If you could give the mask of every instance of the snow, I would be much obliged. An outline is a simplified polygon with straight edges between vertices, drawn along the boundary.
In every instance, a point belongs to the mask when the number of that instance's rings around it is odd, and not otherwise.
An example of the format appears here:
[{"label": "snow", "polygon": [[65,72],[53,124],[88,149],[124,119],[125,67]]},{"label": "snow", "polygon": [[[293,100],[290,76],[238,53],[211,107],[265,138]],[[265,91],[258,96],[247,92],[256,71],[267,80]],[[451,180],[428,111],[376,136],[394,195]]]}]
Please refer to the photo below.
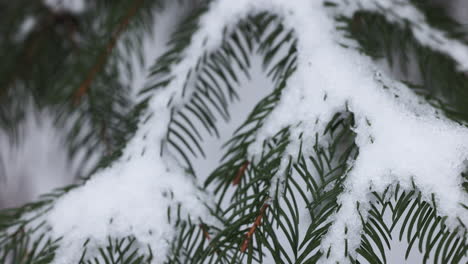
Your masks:
[{"label": "snow", "polygon": [[[210,200],[199,190],[197,182],[185,173],[181,166],[168,155],[161,157],[161,149],[165,147],[162,140],[166,135],[171,113],[171,108],[167,107],[172,98],[177,98],[171,102],[177,104],[183,104],[183,99],[174,95],[179,93],[184,74],[189,68],[189,64],[185,63],[175,67],[174,72],[180,72],[167,89],[156,92],[149,104],[149,109],[133,139],[128,143],[121,158],[110,167],[97,173],[83,186],[69,192],[56,202],[53,209],[47,216],[47,221],[52,228],[52,234],[56,237],[64,236],[53,263],[76,263],[81,256],[83,243],[89,238],[93,244],[104,247],[109,236],[120,238],[132,235],[137,239],[138,243],[149,246],[152,251],[154,263],[160,263],[164,261],[170,246],[170,242],[176,233],[176,227],[168,222],[168,208],[171,207],[174,213],[177,209],[177,205],[181,203],[182,217],[186,217],[190,211],[190,217],[196,221],[201,217],[205,223],[213,223],[204,204]],[[197,57],[192,57],[190,61],[195,61]]]},{"label": "snow", "polygon": [[[365,204],[370,187],[379,192],[396,180],[409,187],[412,179],[425,194],[435,193],[441,213],[466,219],[466,215],[458,203],[467,201],[466,194],[462,191],[460,174],[465,169],[464,165],[468,152],[468,132],[466,128],[437,115],[434,109],[423,103],[405,87],[401,84],[393,83],[394,90],[390,91],[385,90],[373,62],[351,50],[343,49],[336,44],[333,25],[319,2],[311,3],[303,1],[286,2],[280,1],[256,1],[257,8],[274,5],[274,10],[281,10],[286,25],[294,28],[299,37],[298,50],[298,70],[289,81],[279,106],[273,112],[258,138],[257,143],[251,150],[252,156],[260,154],[263,141],[287,125],[301,124],[295,132],[310,131],[322,131],[333,114],[348,107],[355,115],[357,122],[355,129],[357,136],[356,142],[361,152],[355,163],[346,183],[346,192],[340,199],[343,207],[336,216],[336,221],[324,241],[323,246],[324,251],[333,244],[331,262],[338,261],[345,262],[343,241],[345,226],[349,228],[348,236],[351,242],[351,248],[357,247],[360,240],[361,223],[355,207],[357,202]],[[440,50],[458,58],[468,54],[466,47],[461,47],[455,42],[448,41]],[[294,155],[299,145],[290,145],[289,154]],[[241,1],[237,1],[234,5],[222,10],[236,10]],[[243,8],[250,9],[256,6],[248,1]],[[315,133],[309,133],[309,141],[313,141]],[[367,119],[372,124],[367,126]],[[322,99],[326,93],[327,100]]]},{"label": "snow", "polygon": [[420,43],[432,49],[450,56],[458,65],[460,71],[468,71],[468,51],[465,44],[458,40],[451,39],[442,31],[431,27],[427,22],[424,15],[415,7],[406,1],[392,0],[375,0],[371,1],[367,0],[355,0],[353,1],[342,1],[339,13],[350,16],[357,10],[366,10],[379,13],[385,16],[388,21],[398,23],[402,25],[408,23],[413,34]]},{"label": "snow", "polygon": [[130,162],[118,164],[101,172],[84,186],[71,192],[57,203],[54,210],[47,218],[57,234],[66,234],[59,250],[55,263],[75,263],[81,255],[82,245],[88,237],[95,243],[101,246],[105,245],[108,235],[121,238],[133,235],[137,238],[139,243],[143,245],[149,245],[157,262],[163,259],[168,251],[171,239],[175,233],[175,226],[167,222],[168,214],[167,208],[172,206],[173,218],[177,209],[174,205],[178,203],[183,204],[182,209],[190,212],[194,218],[201,209],[197,198],[198,192],[193,181],[183,176],[183,171],[174,171],[176,164],[171,165],[171,169],[167,169],[163,164],[158,164],[158,159],[154,156],[149,154],[135,159]]},{"label": "snow", "polygon": [[83,12],[86,6],[85,0],[43,0],[44,4],[51,8],[53,10],[59,12],[67,11],[73,13],[78,13]]},{"label": "snow", "polygon": [[[294,1],[274,0],[220,0],[212,3],[210,11],[202,17],[200,30],[196,33],[181,62],[173,67],[172,72],[175,78],[164,90],[158,90],[152,97],[147,117],[124,151],[123,157],[111,167],[98,173],[82,187],[72,191],[59,200],[47,218],[56,236],[66,234],[55,263],[69,263],[75,260],[83,241],[89,237],[102,242],[110,235],[119,236],[134,235],[139,242],[150,245],[156,255],[154,262],[161,263],[170,248],[168,242],[175,235],[176,229],[167,222],[166,209],[180,203],[185,213],[189,212],[193,219],[201,218],[205,220],[208,214],[203,204],[209,200],[197,187],[197,182],[187,176],[168,155],[159,156],[171,115],[169,105],[177,107],[186,102],[181,89],[186,76],[206,50],[212,50],[220,46],[224,25],[231,25],[247,14],[268,10],[282,16],[286,26],[294,29],[298,38],[298,68],[288,82],[279,105],[267,120],[250,152],[253,159],[260,153],[262,142],[285,126],[294,125],[293,135],[308,130],[304,140],[313,142],[316,132],[320,132],[335,113],[347,108],[354,113],[356,121],[356,143],[360,150],[345,183],[345,193],[340,197],[341,207],[329,232],[321,243],[323,251],[333,246],[330,259],[322,259],[323,263],[348,262],[344,255],[343,238],[348,238],[351,251],[359,245],[362,227],[356,206],[359,202],[364,210],[370,186],[377,192],[396,180],[408,187],[413,180],[426,195],[434,193],[441,213],[467,221],[467,216],[459,204],[468,200],[460,185],[460,175],[468,155],[468,129],[444,118],[401,83],[394,82],[377,71],[373,61],[351,49],[345,49],[338,45],[341,36],[336,33],[333,20],[319,1],[298,0]],[[425,37],[435,35],[442,38],[443,44],[434,47],[458,59],[462,69],[467,68],[467,49],[457,42],[446,39],[425,25],[422,30],[414,30],[419,40],[434,43]],[[299,142],[293,142],[287,151],[295,155]],[[413,16],[411,9],[403,9],[400,16]],[[164,196],[164,192],[173,194],[172,199]],[[383,89],[384,83],[392,89]],[[320,143],[326,145],[325,139]]]},{"label": "snow", "polygon": [[[280,104],[273,112],[258,138],[257,143],[251,150],[252,155],[260,153],[263,140],[271,136],[285,126],[301,124],[297,131],[323,131],[324,127],[334,114],[347,106],[355,114],[356,124],[354,130],[357,135],[356,142],[359,148],[359,156],[355,162],[345,184],[346,191],[340,198],[342,207],[335,217],[336,220],[322,243],[323,251],[333,246],[331,258],[323,261],[327,263],[345,262],[343,237],[349,237],[350,248],[356,248],[360,241],[361,224],[355,203],[366,204],[370,186],[376,191],[383,191],[385,187],[397,180],[409,188],[412,179],[425,194],[434,193],[441,213],[454,217],[459,216],[464,223],[468,219],[459,203],[467,201],[466,193],[462,190],[460,174],[465,169],[464,163],[468,155],[468,130],[463,127],[435,114],[435,110],[424,104],[402,84],[392,83],[393,91],[386,91],[383,87],[381,73],[377,74],[373,62],[351,50],[340,48],[336,43],[332,24],[319,3],[300,3],[302,8],[293,7],[294,4],[281,2],[284,6],[281,10],[292,10],[284,13],[286,24],[294,27],[299,37],[298,50],[298,70],[288,83]],[[440,48],[442,52],[456,50],[463,55],[468,54],[466,47],[461,48],[452,42],[446,42],[446,48]],[[295,155],[298,145],[289,147],[290,154]],[[309,141],[313,142],[315,133],[309,133]],[[460,58],[458,54],[449,53],[455,57]],[[349,228],[345,236],[345,226]],[[323,100],[325,93],[328,100]],[[452,50],[450,44],[456,46]],[[391,82],[385,79],[386,84]]]}]

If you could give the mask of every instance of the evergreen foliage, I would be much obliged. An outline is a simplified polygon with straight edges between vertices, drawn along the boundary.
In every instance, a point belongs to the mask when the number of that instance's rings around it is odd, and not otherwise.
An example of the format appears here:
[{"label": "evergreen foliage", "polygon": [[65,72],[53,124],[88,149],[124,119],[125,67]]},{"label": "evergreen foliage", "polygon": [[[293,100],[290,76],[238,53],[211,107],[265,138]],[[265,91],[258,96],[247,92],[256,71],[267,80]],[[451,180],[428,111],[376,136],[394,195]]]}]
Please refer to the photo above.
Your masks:
[{"label": "evergreen foliage", "polygon": [[[221,46],[214,50],[206,50],[191,68],[180,88],[183,105],[169,103],[171,118],[160,151],[162,157],[176,155],[188,176],[199,177],[192,167],[193,157],[205,156],[202,134],[206,131],[212,136],[219,136],[217,119],[230,120],[229,103],[239,98],[237,90],[243,77],[250,78],[251,58],[259,55],[262,59],[264,72],[273,84],[270,93],[257,103],[249,115],[225,144],[219,166],[208,176],[200,189],[213,190],[214,203],[205,205],[217,223],[209,223],[182,213],[181,205],[167,208],[167,220],[177,231],[175,237],[161,242],[171,245],[165,263],[315,263],[326,260],[334,248],[323,248],[322,240],[332,226],[335,213],[340,210],[340,196],[343,192],[345,180],[360,150],[355,142],[353,111],[345,108],[335,114],[323,131],[304,131],[292,133],[292,127],[285,127],[263,143],[262,153],[258,159],[250,160],[249,149],[272,111],[278,105],[289,78],[297,69],[297,39],[294,30],[283,25],[281,17],[272,11],[258,14],[247,14],[234,25],[226,25]],[[147,103],[177,77],[173,67],[181,62],[194,34],[201,29],[199,21],[209,9],[208,1],[193,9],[173,32],[166,52],[156,60],[137,99],[129,95],[129,83],[120,77],[123,65],[128,65],[129,53],[143,58],[140,48],[144,35],[151,32],[153,17],[164,6],[162,1],[139,0],[119,1],[87,1],[91,6],[81,13],[55,13],[38,1],[0,1],[0,55],[3,59],[0,69],[0,126],[15,136],[15,128],[24,115],[23,106],[30,100],[39,106],[55,109],[58,127],[71,118],[74,125],[68,132],[69,150],[71,157],[84,147],[89,153],[99,150],[103,153],[99,165],[90,173],[83,172],[75,184],[55,191],[19,208],[0,211],[0,263],[52,263],[61,245],[62,238],[50,236],[50,227],[44,217],[53,207],[57,199],[86,183],[93,173],[110,166],[121,157],[126,144],[141,124],[146,122],[152,114]],[[348,248],[348,239],[342,238],[346,249],[343,253],[351,263],[387,263],[392,240],[407,241],[405,256],[416,250],[420,252],[422,263],[465,263],[468,249],[466,224],[459,219],[457,227],[446,224],[447,216],[439,214],[436,198],[421,192],[415,183],[412,189],[404,189],[396,182],[383,193],[368,191],[372,195],[367,216],[362,216],[363,231],[359,248]],[[405,82],[444,115],[466,127],[468,120],[468,82],[466,73],[459,71],[457,63],[449,56],[422,43],[413,35],[410,24],[390,22],[382,13],[359,9],[352,17],[342,15],[335,17],[338,32],[359,43],[358,52],[402,69]],[[80,263],[153,263],[155,250],[131,237],[109,237],[105,242],[88,239],[82,246]],[[455,24],[420,1],[411,1],[426,15],[428,23],[466,44],[465,35],[458,31]],[[17,35],[25,19],[31,16],[35,18],[36,26],[19,39]],[[416,84],[407,70],[410,59],[415,61],[419,78]],[[295,155],[285,154],[291,141],[302,142]],[[315,145],[301,139],[305,133],[313,133],[316,139]],[[330,0],[323,4],[332,10],[338,4]],[[319,138],[326,138],[330,144],[326,146],[318,143]],[[465,191],[468,185],[468,176],[463,176]],[[279,183],[274,176],[279,174],[283,175]]]}]

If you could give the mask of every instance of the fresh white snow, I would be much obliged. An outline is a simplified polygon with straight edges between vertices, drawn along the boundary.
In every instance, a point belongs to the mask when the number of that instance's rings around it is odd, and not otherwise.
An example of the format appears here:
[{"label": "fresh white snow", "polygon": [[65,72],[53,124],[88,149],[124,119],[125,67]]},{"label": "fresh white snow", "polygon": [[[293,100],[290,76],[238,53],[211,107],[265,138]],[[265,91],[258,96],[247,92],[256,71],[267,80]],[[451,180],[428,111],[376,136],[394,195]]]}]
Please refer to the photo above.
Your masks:
[{"label": "fresh white snow", "polygon": [[449,56],[459,64],[459,70],[464,71],[468,70],[468,53],[465,44],[458,40],[451,39],[443,31],[433,28],[428,24],[424,15],[416,8],[407,1],[389,0],[360,0],[346,1],[340,0],[341,4],[341,9],[339,13],[350,16],[357,10],[366,10],[379,13],[385,16],[388,21],[397,23],[403,26],[407,23],[416,39],[423,45],[427,46],[434,50],[441,52]]},{"label": "fresh white snow", "polygon": [[[167,208],[178,204],[195,219],[208,215],[203,202],[209,200],[196,187],[196,181],[188,177],[168,155],[161,157],[160,152],[170,118],[169,101],[174,106],[182,105],[186,100],[181,96],[183,83],[188,73],[196,64],[199,57],[207,50],[213,50],[220,46],[224,25],[232,25],[247,14],[268,10],[283,17],[285,26],[294,29],[298,38],[298,68],[288,82],[279,105],[267,120],[250,151],[252,158],[261,153],[261,143],[287,125],[296,125],[293,134],[309,130],[304,141],[314,142],[316,132],[320,132],[335,113],[347,108],[354,113],[356,121],[356,143],[361,151],[346,180],[345,193],[339,198],[343,206],[335,216],[336,220],[322,243],[323,250],[333,247],[330,259],[322,259],[323,263],[348,262],[344,255],[343,238],[348,237],[350,249],[356,248],[360,241],[361,223],[355,206],[358,201],[364,210],[369,189],[381,191],[389,184],[398,181],[409,187],[412,179],[425,194],[434,193],[441,213],[467,221],[467,216],[458,203],[467,203],[468,199],[461,187],[460,173],[465,169],[464,162],[468,156],[468,129],[436,114],[436,110],[423,102],[404,85],[393,81],[377,70],[374,62],[353,50],[343,48],[337,44],[342,37],[336,32],[334,22],[320,1],[298,0],[294,1],[276,0],[221,0],[213,3],[209,12],[202,17],[200,30],[196,33],[181,62],[171,70],[175,78],[165,89],[156,91],[150,102],[148,121],[143,123],[124,151],[123,157],[111,167],[96,174],[87,184],[67,194],[57,202],[48,219],[55,235],[65,235],[55,263],[71,263],[79,255],[82,244],[87,237],[104,242],[108,235],[117,236],[135,235],[139,242],[149,244],[156,255],[154,263],[163,262],[169,246],[168,242],[175,234],[176,229],[167,223]],[[467,68],[468,49],[457,42],[448,40],[436,48],[459,60],[461,70]],[[414,30],[419,40],[426,41],[427,31],[440,37],[434,29],[424,26],[422,31]],[[293,141],[288,151],[295,155],[298,147]],[[400,15],[413,16],[406,8]],[[383,90],[383,83],[393,88]],[[349,230],[345,236],[345,225]],[[320,144],[328,144],[325,139]],[[169,198],[162,193],[170,193]],[[417,19],[418,24],[425,22]]]}]

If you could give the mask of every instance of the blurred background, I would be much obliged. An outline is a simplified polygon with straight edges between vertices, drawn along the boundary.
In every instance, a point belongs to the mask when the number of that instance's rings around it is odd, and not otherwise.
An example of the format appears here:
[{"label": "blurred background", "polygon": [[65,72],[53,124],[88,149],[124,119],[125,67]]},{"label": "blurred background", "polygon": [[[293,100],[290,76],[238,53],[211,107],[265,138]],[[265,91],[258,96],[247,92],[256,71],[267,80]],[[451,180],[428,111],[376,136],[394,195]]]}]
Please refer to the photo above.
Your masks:
[{"label": "blurred background", "polygon": [[137,91],[142,88],[150,66],[164,50],[169,35],[186,12],[194,8],[199,1],[178,1],[72,0],[0,0],[0,208],[16,207],[33,200],[55,188],[71,184],[82,178],[88,177],[101,159],[118,148],[125,142],[133,128],[131,112],[135,105]]}]

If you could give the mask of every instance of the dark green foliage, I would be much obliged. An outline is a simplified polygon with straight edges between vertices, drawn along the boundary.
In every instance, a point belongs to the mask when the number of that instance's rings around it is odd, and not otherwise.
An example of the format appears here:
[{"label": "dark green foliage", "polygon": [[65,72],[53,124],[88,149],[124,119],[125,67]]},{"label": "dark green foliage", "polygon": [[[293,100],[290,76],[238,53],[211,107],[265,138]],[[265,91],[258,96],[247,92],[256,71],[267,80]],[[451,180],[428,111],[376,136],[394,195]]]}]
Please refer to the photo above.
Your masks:
[{"label": "dark green foliage", "polygon": [[19,208],[2,210],[0,214],[0,259],[2,263],[50,263],[53,259],[55,255],[55,250],[59,247],[61,238],[51,238],[49,234],[50,229],[42,217],[51,209],[50,203],[73,187],[69,187],[48,195],[43,196],[38,202],[27,204]]},{"label": "dark green foliage", "polygon": [[[270,182],[280,164],[282,150],[288,145],[287,135],[282,141],[280,136],[288,130],[281,132],[268,144],[264,145],[265,159],[257,163],[247,162],[247,149],[255,137],[255,133],[278,99],[280,88],[260,102],[231,140],[226,143],[227,150],[221,165],[206,181],[208,188],[215,183],[214,190],[219,198],[217,207],[212,209],[213,214],[223,223],[224,229],[215,226],[209,227],[205,225],[198,227],[194,224],[188,224],[191,235],[197,233],[196,245],[189,242],[192,236],[180,236],[177,243],[191,249],[189,254],[183,256],[196,263],[205,261],[218,263],[263,262],[264,254],[271,256],[276,263],[314,263],[324,254],[319,251],[320,239],[327,232],[330,222],[326,222],[339,206],[336,201],[342,190],[341,184],[351,153],[357,154],[355,145],[351,145],[342,152],[340,158],[335,158],[337,145],[325,150],[316,145],[316,157],[309,157],[312,166],[308,167],[300,152],[296,161],[291,157],[282,187],[281,197],[269,197]],[[424,263],[436,247],[434,260],[457,263],[465,256],[466,246],[465,235],[445,227],[440,231],[447,239],[439,240],[427,232],[443,224],[433,206],[415,196],[406,197],[395,194],[395,200],[385,202],[387,207],[392,207],[393,222],[389,227],[383,219],[384,209],[378,210],[376,205],[372,204],[369,219],[363,219],[365,229],[362,244],[357,253],[371,263],[386,263],[385,250],[390,246],[391,234],[403,214],[408,219],[399,230],[407,234],[408,255],[415,241],[419,240],[419,250],[424,253]],[[299,195],[310,209],[312,222],[303,241],[299,241],[299,225],[297,203]],[[449,65],[446,72],[450,76],[463,76],[456,71],[454,62],[446,56],[433,51],[425,47],[416,57],[424,56],[423,51],[440,58],[429,64],[435,66],[443,60]],[[394,56],[392,50],[360,41],[363,50],[375,57],[382,57],[392,61]],[[379,23],[368,23],[376,27],[374,33],[359,29],[359,33],[366,42],[372,36],[379,45],[389,45],[386,41],[382,41],[380,37],[389,35]],[[395,33],[389,34],[397,38],[389,43],[396,43],[403,38],[412,40],[414,45],[420,45],[411,35],[409,31],[404,36],[398,26],[386,23]],[[242,247],[246,242],[246,235],[254,224],[259,215],[263,216],[261,226],[257,227],[248,243],[246,254],[242,254]],[[179,255],[181,251],[180,246],[171,258],[173,263],[180,263]],[[278,233],[283,233],[290,246],[279,244]],[[404,198],[415,203],[417,207],[402,206],[400,201]],[[448,76],[426,74],[426,78],[436,78],[441,83]],[[331,120],[330,127],[336,128],[333,121],[341,124],[343,119]],[[276,74],[276,80],[287,81],[284,75]],[[318,185],[314,177],[317,173],[323,175]],[[433,99],[439,109],[443,105],[440,100]],[[301,176],[300,185],[296,180],[298,176],[292,177],[295,172]],[[277,34],[283,28],[279,27],[270,36]],[[291,52],[288,58],[296,52],[293,44]],[[354,26],[355,21],[349,20],[349,26]],[[272,58],[265,55],[266,64]],[[265,217],[262,210],[268,204]],[[433,80],[425,79],[426,84],[430,84]],[[328,191],[327,184],[335,187]],[[340,131],[346,132],[346,124]],[[301,186],[309,186],[305,192]],[[349,32],[355,33],[354,29],[348,28]],[[269,55],[274,56],[275,47]],[[376,14],[368,14],[377,17],[383,18]],[[445,83],[442,90],[450,85]],[[362,13],[355,15],[361,19]],[[242,178],[238,180],[240,170]],[[209,241],[209,246],[204,245]]]},{"label": "dark green foliage", "polygon": [[439,4],[432,4],[425,0],[410,0],[424,15],[427,19],[429,25],[437,29],[439,29],[448,34],[451,38],[460,40],[466,43],[468,43],[467,33],[466,29],[463,29],[462,25],[458,22],[451,18],[443,9],[443,5]]},{"label": "dark green foliage", "polygon": [[[171,122],[168,131],[167,139],[169,146],[177,152],[184,160],[189,170],[193,173],[189,157],[186,153],[190,152],[195,157],[199,154],[204,155],[202,147],[202,138],[198,127],[204,127],[210,135],[220,137],[216,124],[218,115],[226,121],[230,120],[228,106],[231,101],[238,98],[235,86],[239,84],[240,74],[249,77],[250,57],[256,48],[258,53],[265,57],[263,66],[267,67],[280,49],[289,46],[290,51],[281,57],[268,71],[268,75],[275,81],[282,80],[294,70],[295,64],[295,47],[292,43],[292,32],[284,33],[281,24],[277,24],[276,17],[265,14],[261,14],[250,18],[240,23],[233,32],[226,35],[222,45],[216,52],[204,54],[197,62],[195,66],[186,77],[182,93],[187,99],[187,103],[183,106],[174,106]],[[187,28],[196,29],[196,22],[192,20],[198,12],[181,26],[182,30],[175,33],[172,42],[177,44],[161,58],[153,73],[156,77],[168,70],[170,62],[177,61],[193,30],[187,30]],[[172,76],[154,78],[157,82],[149,86],[150,90],[166,84]],[[193,91],[189,94],[185,94],[188,84]],[[277,25],[280,30],[270,30]],[[258,42],[263,43],[257,47]]]},{"label": "dark green foliage", "polygon": [[[130,113],[133,106],[128,85],[120,75],[119,64],[128,65],[130,57],[124,55],[124,50],[111,45],[114,40],[118,40],[120,45],[136,56],[142,57],[141,50],[136,47],[142,46],[142,36],[151,29],[153,21],[152,17],[155,8],[160,8],[162,2],[145,0],[131,1],[92,1],[84,13],[57,12],[50,9],[39,1],[2,1],[4,16],[0,16],[0,56],[2,60],[0,67],[0,126],[8,131],[15,137],[19,122],[23,119],[27,110],[25,106],[31,103],[39,109],[48,108],[55,116],[55,124],[68,132],[69,156],[73,156],[85,146],[87,150],[84,156],[89,157],[97,153],[111,154],[120,145],[128,140],[132,125],[135,121]],[[36,19],[32,30],[21,37],[20,29],[26,18]],[[80,88],[89,81],[89,88],[80,93]],[[80,171],[77,176],[88,176],[86,171]],[[129,79],[133,74],[127,71]],[[81,166],[86,166],[86,158]]]},{"label": "dark green foliage", "polygon": [[[266,252],[274,258],[275,263],[314,263],[322,254],[319,250],[320,240],[332,223],[330,218],[338,208],[337,197],[342,193],[342,184],[349,159],[357,154],[353,139],[353,133],[349,129],[353,116],[337,114],[324,133],[333,138],[329,147],[314,145],[314,156],[304,157],[300,151],[296,157],[289,157],[289,164],[284,171],[279,171],[285,149],[289,143],[288,129],[284,129],[264,145],[264,153],[259,161],[250,163],[251,169],[247,169],[238,184],[233,185],[233,177],[225,178],[218,177],[215,191],[220,200],[212,211],[220,220],[225,228],[220,230],[217,226],[205,226],[197,232],[211,232],[208,246],[198,247],[199,251],[193,254],[190,259],[196,263],[208,260],[223,263],[242,263],[242,259],[248,262],[263,263]],[[261,224],[253,234],[253,238],[246,243],[246,235],[265,206]],[[233,160],[227,160],[213,175],[226,175],[227,167],[231,166]],[[190,237],[180,237],[178,243],[193,247]],[[271,197],[270,190],[272,184],[282,189]],[[309,215],[305,217],[300,215],[300,208],[308,208]],[[284,181],[279,183],[273,180],[276,174],[284,176]],[[230,175],[238,171],[239,166],[233,166]],[[246,245],[246,255],[241,251],[242,245]],[[281,237],[286,237],[289,244],[285,245]]]},{"label": "dark green foliage", "polygon": [[[142,264],[151,263],[153,257],[150,248],[148,248],[146,253],[141,255],[141,245],[137,245],[137,240],[133,237],[128,237],[120,239],[114,238],[108,238],[106,246],[102,248],[98,248],[98,251],[94,255],[88,254],[88,245],[90,242],[90,240],[85,241],[83,245],[83,252],[79,264],[92,264],[96,263],[117,264]],[[91,246],[89,250],[95,250],[97,246]]]},{"label": "dark green foliage", "polygon": [[[217,125],[219,118],[230,121],[229,103],[238,99],[237,90],[242,78],[250,77],[251,56],[258,55],[263,58],[264,73],[270,78],[272,85],[270,94],[257,103],[248,117],[225,144],[220,164],[207,178],[203,187],[215,194],[215,204],[206,205],[219,224],[208,223],[182,215],[180,206],[167,208],[168,220],[178,231],[174,239],[167,241],[171,249],[165,263],[316,263],[319,258],[326,258],[331,249],[321,249],[321,242],[333,222],[333,215],[340,210],[339,197],[344,189],[343,183],[360,151],[354,142],[354,115],[346,109],[336,113],[323,131],[301,131],[299,136],[290,132],[298,123],[282,129],[264,142],[261,155],[252,161],[247,152],[265,121],[278,103],[290,77],[297,68],[297,41],[294,31],[285,27],[278,16],[266,12],[247,16],[234,27],[226,27],[221,46],[217,50],[204,52],[184,78],[184,86],[179,88],[184,104],[169,103],[172,114],[161,154],[174,153],[180,158],[188,173],[195,176],[191,163],[194,157],[204,156],[202,128],[212,136],[219,136]],[[123,148],[141,121],[145,122],[152,113],[147,110],[147,102],[174,79],[173,69],[184,57],[193,35],[199,28],[199,19],[207,9],[206,5],[195,9],[180,24],[172,35],[166,52],[158,58],[151,70],[146,87],[140,93],[141,101],[136,103],[128,99],[128,87],[119,80],[118,62],[125,61],[124,54],[117,50],[105,57],[106,65],[83,94],[77,93],[103,53],[137,1],[107,1],[95,1],[95,8],[76,17],[81,28],[89,28],[96,23],[101,27],[95,32],[78,31],[83,38],[76,48],[60,29],[48,25],[47,37],[57,41],[35,57],[36,63],[14,78],[13,84],[5,85],[11,67],[0,68],[0,100],[11,101],[0,108],[0,125],[12,127],[22,115],[12,115],[13,109],[22,107],[8,98],[30,93],[40,106],[52,106],[64,113],[58,116],[59,123],[75,112],[78,116],[70,134],[71,154],[84,144],[93,152],[98,144],[108,149],[98,168],[107,167],[120,156]],[[403,190],[396,184],[383,193],[373,193],[367,217],[361,217],[364,228],[357,260],[348,247],[344,253],[352,262],[387,263],[387,253],[393,238],[408,242],[406,256],[415,249],[422,253],[424,264],[431,258],[436,263],[461,263],[467,252],[465,223],[460,223],[455,230],[448,227],[444,216],[438,215],[436,202],[424,199],[415,185],[413,190]],[[401,69],[405,69],[411,56],[416,62],[422,82],[414,89],[450,117],[460,122],[468,121],[468,91],[466,75],[457,71],[455,63],[448,57],[421,44],[414,38],[408,25],[401,26],[387,22],[381,14],[358,11],[353,18],[336,17],[338,28],[348,37],[358,41],[360,51],[376,59],[385,59],[391,65],[398,63]],[[71,186],[18,209],[5,210],[0,213],[0,261],[15,263],[51,263],[61,238],[50,238],[46,222],[36,221],[51,208],[55,199],[76,186]],[[88,239],[83,245],[81,263],[151,263],[153,251],[132,237],[118,238],[110,237],[104,246]],[[126,27],[130,33],[120,39],[127,50],[138,53],[142,35],[149,30],[152,13],[159,1],[145,1]],[[17,23],[16,27],[0,26],[1,38],[12,38],[27,13],[50,14],[40,3],[31,5],[21,12],[22,0],[15,3],[0,3],[6,6],[11,18],[0,18]],[[25,39],[23,44],[5,57],[5,62],[18,63],[30,40]],[[52,52],[57,52],[57,68],[43,66]],[[286,154],[292,141],[302,146],[294,155]],[[89,122],[92,131],[83,137],[79,133],[84,122]],[[11,42],[0,42],[0,51],[11,47]],[[426,10],[430,22],[438,21],[430,10]],[[452,28],[444,19],[440,29]],[[332,9],[335,5],[331,2],[326,3]]]},{"label": "dark green foliage", "polygon": [[[404,240],[407,244],[407,249],[405,253],[406,259],[412,250],[417,250],[423,255],[423,263],[428,263],[428,259],[433,259],[433,263],[460,263],[466,254],[468,247],[466,240],[466,227],[460,221],[460,227],[453,229],[446,225],[446,218],[437,213],[436,206],[434,199],[431,202],[423,200],[420,192],[416,190],[408,191],[402,191],[399,185],[387,188],[383,194],[373,193],[375,199],[369,211],[369,217],[365,223],[364,233],[361,247],[357,250],[361,255],[371,263],[388,263],[386,260],[386,252],[390,247],[392,239]],[[378,252],[373,245],[377,245]]]},{"label": "dark green foliage", "polygon": [[468,78],[467,73],[458,71],[456,62],[446,55],[434,50],[418,42],[412,34],[409,23],[401,26],[387,22],[383,15],[365,11],[361,11],[354,14],[352,19],[342,17],[338,19],[343,25],[347,35],[358,42],[360,46],[360,51],[376,59],[383,59],[387,61],[391,68],[402,71],[400,78],[411,83],[410,87],[414,89],[437,108],[442,110],[447,116],[456,120],[466,122],[468,121]]}]

